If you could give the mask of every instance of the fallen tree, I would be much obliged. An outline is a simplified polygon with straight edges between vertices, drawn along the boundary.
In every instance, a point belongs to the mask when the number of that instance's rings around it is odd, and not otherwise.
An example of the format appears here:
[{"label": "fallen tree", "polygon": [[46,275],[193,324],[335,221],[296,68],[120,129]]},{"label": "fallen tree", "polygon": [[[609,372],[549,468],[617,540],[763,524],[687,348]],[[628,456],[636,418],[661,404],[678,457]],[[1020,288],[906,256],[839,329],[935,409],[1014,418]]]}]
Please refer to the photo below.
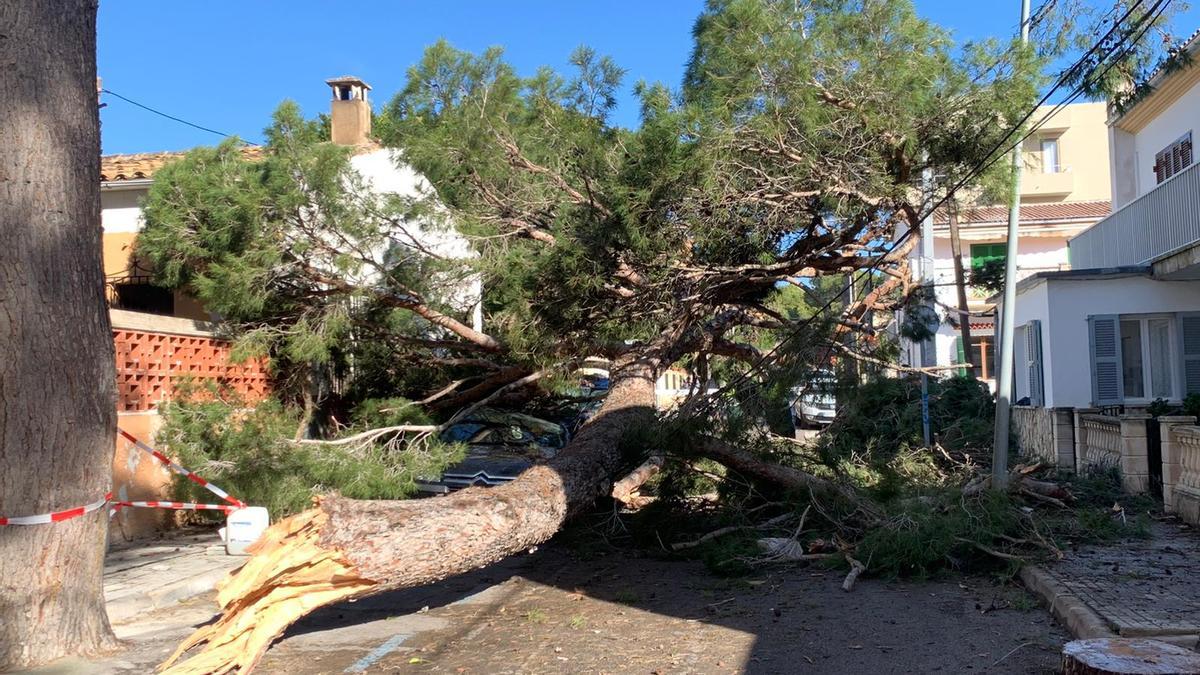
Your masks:
[{"label": "fallen tree", "polygon": [[[801,3],[713,0],[697,24],[695,46],[679,96],[663,85],[638,86],[643,120],[636,131],[610,122],[623,71],[585,48],[571,56],[576,74],[520,77],[496,49],[474,56],[438,42],[411,70],[407,85],[379,117],[381,140],[429,183],[419,195],[363,196],[344,150],[319,141],[320,125],[285,105],[268,131],[263,164],[248,163],[231,144],[197,153],[158,175],[147,202],[143,253],[162,270],[162,282],[187,289],[226,317],[244,345],[261,349],[292,382],[322,381],[309,373],[353,374],[342,397],[400,396],[441,417],[519,385],[546,386],[541,374],[551,366],[601,354],[616,361],[612,390],[601,409],[559,456],[501,488],[467,490],[434,500],[359,502],[333,497],[272,527],[253,558],[221,588],[222,617],[180,647],[205,646],[173,672],[222,672],[253,667],[275,636],[313,608],[349,598],[436,581],[519,552],[551,537],[569,517],[612,490],[613,480],[643,463],[650,448],[629,448],[629,432],[654,421],[654,381],[666,369],[686,362],[703,388],[718,369],[736,385],[734,401],[761,422],[803,376],[828,366],[831,352],[878,362],[879,339],[851,345],[856,332],[876,338],[872,316],[904,306],[911,289],[906,260],[917,240],[897,233],[918,230],[929,206],[920,196],[933,175],[937,194],[1008,173],[986,170],[1032,103],[1039,59],[1008,47],[957,50],[942,30],[916,16],[906,0]],[[691,450],[752,478],[819,499],[846,500],[868,515],[872,506],[836,483],[756,458],[724,440],[712,407],[691,401],[683,409],[705,423],[690,432]],[[455,282],[483,278],[486,333],[455,302]],[[453,230],[478,257],[440,258],[420,244],[422,234]],[[816,279],[879,281],[856,301],[842,305],[820,295]],[[774,304],[785,285],[804,295],[803,306],[780,312]]]},{"label": "fallen tree", "polygon": [[541,544],[556,533],[568,517],[596,501],[622,465],[618,445],[625,432],[653,421],[656,362],[649,357],[618,365],[612,389],[602,409],[561,454],[545,465],[528,470],[512,483],[494,488],[469,488],[438,499],[395,501],[359,501],[332,497],[320,500],[316,507],[273,525],[255,547],[253,558],[220,586],[218,598],[223,614],[217,622],[196,631],[166,663],[172,665],[189,648],[206,642],[207,650],[169,669],[170,673],[220,673],[253,668],[272,641],[290,624],[320,606],[360,596],[430,583],[486,565]]}]

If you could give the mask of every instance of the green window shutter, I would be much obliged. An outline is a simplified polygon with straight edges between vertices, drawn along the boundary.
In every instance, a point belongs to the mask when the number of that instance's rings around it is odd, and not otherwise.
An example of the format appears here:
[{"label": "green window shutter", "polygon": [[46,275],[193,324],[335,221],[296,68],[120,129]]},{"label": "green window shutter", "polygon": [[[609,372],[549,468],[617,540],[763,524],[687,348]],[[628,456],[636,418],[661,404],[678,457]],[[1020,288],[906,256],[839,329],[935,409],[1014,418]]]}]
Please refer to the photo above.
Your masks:
[{"label": "green window shutter", "polygon": [[1181,313],[1179,317],[1180,333],[1182,346],[1184,395],[1195,393],[1200,393],[1200,313]]},{"label": "green window shutter", "polygon": [[996,244],[975,244],[971,245],[970,252],[971,259],[970,264],[974,270],[993,260],[1004,260],[1007,252],[1007,245],[1004,243]]},{"label": "green window shutter", "polygon": [[1092,403],[1097,406],[1120,404],[1123,400],[1121,381],[1122,365],[1121,361],[1119,315],[1096,315],[1088,317],[1089,327],[1091,361]]},{"label": "green window shutter", "polygon": [[[954,350],[956,354],[956,364],[964,364],[968,361],[965,357],[965,352],[961,337],[954,337]],[[967,374],[967,370],[964,366],[956,370],[960,376],[964,376]]]}]

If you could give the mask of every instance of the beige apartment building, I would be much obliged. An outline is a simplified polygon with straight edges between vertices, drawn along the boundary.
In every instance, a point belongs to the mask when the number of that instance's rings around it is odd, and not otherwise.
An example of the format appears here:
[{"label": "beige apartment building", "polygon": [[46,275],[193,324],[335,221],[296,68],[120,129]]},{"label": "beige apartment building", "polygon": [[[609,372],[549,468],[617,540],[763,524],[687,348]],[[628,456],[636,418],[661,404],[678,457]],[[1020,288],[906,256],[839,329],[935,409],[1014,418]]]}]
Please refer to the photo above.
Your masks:
[{"label": "beige apartment building", "polygon": [[[1045,122],[1023,144],[1024,158],[1021,180],[1021,209],[1017,262],[1019,279],[1039,272],[1069,269],[1068,240],[1107,216],[1111,208],[1109,145],[1106,104],[1098,102],[1067,105],[1051,115],[1054,106],[1041,107],[1032,119]],[[994,308],[987,300],[987,290],[968,288],[972,345],[963,345],[959,336],[956,293],[948,214],[935,214],[932,268],[939,314],[943,319],[934,342],[937,366],[970,363],[977,377],[994,384],[996,356],[994,331]],[[1005,256],[1008,206],[1000,204],[967,208],[958,214],[963,265],[969,275],[971,269]],[[908,344],[902,356],[911,364],[920,364],[920,345]],[[915,263],[920,260],[920,250],[913,253]]]}]

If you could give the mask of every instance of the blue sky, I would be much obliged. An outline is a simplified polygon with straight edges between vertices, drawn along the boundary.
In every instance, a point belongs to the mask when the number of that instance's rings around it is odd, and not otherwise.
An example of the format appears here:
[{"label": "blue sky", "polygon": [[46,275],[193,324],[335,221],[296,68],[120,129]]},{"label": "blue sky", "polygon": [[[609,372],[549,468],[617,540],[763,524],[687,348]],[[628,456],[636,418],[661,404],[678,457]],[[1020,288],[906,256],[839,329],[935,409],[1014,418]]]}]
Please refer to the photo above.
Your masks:
[{"label": "blue sky", "polygon": [[[371,84],[375,106],[383,105],[403,84],[406,70],[430,43],[444,36],[458,48],[477,51],[492,45],[504,46],[509,61],[525,74],[544,64],[562,69],[571,50],[584,43],[613,58],[627,71],[626,92],[615,121],[635,125],[637,112],[628,91],[639,78],[678,86],[690,48],[690,30],[704,0],[509,1],[447,0],[432,3],[367,1],[339,2],[260,0],[252,2],[170,2],[142,0],[110,0],[99,5],[99,70],[105,89],[206,127],[257,141],[271,111],[286,97],[297,101],[309,116],[326,110],[330,97],[325,78],[355,74]],[[117,153],[176,150],[219,141],[218,137],[154,115],[108,95],[101,113],[103,152]],[[920,13],[951,29],[959,41],[1012,34],[1018,21],[1019,0],[915,0]],[[1200,10],[1194,9],[1179,18],[1180,34],[1200,25]]]}]

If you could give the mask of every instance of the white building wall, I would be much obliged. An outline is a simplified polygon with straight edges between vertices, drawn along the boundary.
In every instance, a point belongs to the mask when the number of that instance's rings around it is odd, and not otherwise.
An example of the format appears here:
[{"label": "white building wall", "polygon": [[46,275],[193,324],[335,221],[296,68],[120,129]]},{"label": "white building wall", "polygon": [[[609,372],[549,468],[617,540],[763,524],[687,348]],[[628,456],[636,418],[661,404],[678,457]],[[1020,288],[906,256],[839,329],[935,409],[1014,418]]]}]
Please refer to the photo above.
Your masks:
[{"label": "white building wall", "polygon": [[101,191],[101,220],[103,232],[108,234],[121,233],[137,233],[142,229],[143,223],[139,201],[147,194],[147,188],[139,189],[106,189]]},{"label": "white building wall", "polygon": [[[1043,281],[1019,294],[1016,305],[1015,324],[1021,327],[1034,318],[1043,322],[1043,365],[1046,406],[1064,406],[1087,407],[1091,405],[1091,374],[1088,316],[1104,314],[1142,314],[1188,312],[1200,311],[1200,281],[1156,281],[1147,277],[1121,277],[1110,279],[1052,279]],[[1175,362],[1182,358],[1177,354]]]},{"label": "white building wall", "polygon": [[[424,178],[401,160],[399,152],[391,149],[380,149],[373,151],[354,155],[350,161],[351,166],[374,192],[381,194],[395,194],[403,197],[418,198],[430,195],[433,189]],[[467,240],[451,224],[424,223],[413,225],[410,233],[429,251],[446,258],[463,260],[475,257],[475,253]],[[476,330],[482,330],[482,279],[477,275],[473,275],[446,300],[460,311],[470,312],[472,327]]]},{"label": "white building wall", "polygon": [[[1186,133],[1192,131],[1193,143],[1200,140],[1197,136],[1200,130],[1200,85],[1199,83],[1161,112],[1133,137],[1133,159],[1122,157],[1116,161],[1118,169],[1135,168],[1133,173],[1114,174],[1114,196],[1119,194],[1118,183],[1132,181],[1139,197],[1152,190],[1158,185],[1158,179],[1154,175],[1154,156]],[[1121,207],[1122,203],[1114,203],[1114,207]]]}]

